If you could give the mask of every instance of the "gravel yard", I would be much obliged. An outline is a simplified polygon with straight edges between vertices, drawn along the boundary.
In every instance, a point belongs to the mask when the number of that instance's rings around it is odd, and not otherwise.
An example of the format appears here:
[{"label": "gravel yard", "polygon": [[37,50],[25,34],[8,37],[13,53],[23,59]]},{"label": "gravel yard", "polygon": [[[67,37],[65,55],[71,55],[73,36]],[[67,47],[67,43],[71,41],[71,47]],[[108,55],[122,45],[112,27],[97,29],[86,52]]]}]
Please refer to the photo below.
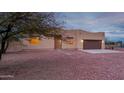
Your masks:
[{"label": "gravel yard", "polygon": [[[4,55],[2,60],[0,63],[0,79],[25,80],[70,80],[124,80],[124,53],[120,53],[96,54],[92,54],[84,52],[77,50],[26,50],[24,51],[18,52],[14,52],[8,53]],[[122,48],[121,51],[124,51]]]}]

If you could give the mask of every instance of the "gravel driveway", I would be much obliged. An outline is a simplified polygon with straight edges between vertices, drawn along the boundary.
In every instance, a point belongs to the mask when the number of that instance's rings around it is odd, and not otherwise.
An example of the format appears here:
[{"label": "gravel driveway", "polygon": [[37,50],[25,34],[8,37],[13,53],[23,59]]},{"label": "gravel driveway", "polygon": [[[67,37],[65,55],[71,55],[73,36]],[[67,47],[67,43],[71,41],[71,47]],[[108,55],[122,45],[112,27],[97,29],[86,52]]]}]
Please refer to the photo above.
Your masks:
[{"label": "gravel driveway", "polygon": [[99,54],[93,54],[87,53],[77,50],[27,50],[19,52],[8,53],[5,55],[4,55],[3,59],[0,64],[0,79],[28,80],[73,80],[118,80],[124,80],[124,53],[119,53]]}]

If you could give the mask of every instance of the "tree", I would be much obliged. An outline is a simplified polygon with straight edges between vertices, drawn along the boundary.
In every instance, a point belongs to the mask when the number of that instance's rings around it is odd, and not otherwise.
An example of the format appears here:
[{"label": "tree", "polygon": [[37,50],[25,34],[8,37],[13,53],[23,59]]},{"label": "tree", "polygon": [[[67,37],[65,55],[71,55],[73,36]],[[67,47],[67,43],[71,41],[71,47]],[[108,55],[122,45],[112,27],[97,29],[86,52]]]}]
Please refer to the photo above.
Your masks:
[{"label": "tree", "polygon": [[62,27],[60,27],[61,22],[60,24],[56,19],[55,13],[41,12],[43,13],[35,12],[6,12],[8,13],[3,12],[5,13],[0,13],[0,58],[1,60],[2,56],[6,51],[9,45],[9,41],[15,38],[18,38],[24,35],[24,34],[28,34],[30,36],[33,34],[45,35],[46,36],[54,35],[58,33],[58,29]]}]

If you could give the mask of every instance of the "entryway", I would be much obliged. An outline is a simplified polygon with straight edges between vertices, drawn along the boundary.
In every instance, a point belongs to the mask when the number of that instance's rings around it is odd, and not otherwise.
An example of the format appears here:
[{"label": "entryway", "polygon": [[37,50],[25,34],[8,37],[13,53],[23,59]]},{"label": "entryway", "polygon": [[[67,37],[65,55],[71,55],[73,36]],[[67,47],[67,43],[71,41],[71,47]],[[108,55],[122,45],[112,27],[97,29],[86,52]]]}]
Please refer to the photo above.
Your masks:
[{"label": "entryway", "polygon": [[61,49],[62,47],[62,36],[61,35],[57,35],[56,37],[55,35],[54,42],[54,48],[57,49]]}]

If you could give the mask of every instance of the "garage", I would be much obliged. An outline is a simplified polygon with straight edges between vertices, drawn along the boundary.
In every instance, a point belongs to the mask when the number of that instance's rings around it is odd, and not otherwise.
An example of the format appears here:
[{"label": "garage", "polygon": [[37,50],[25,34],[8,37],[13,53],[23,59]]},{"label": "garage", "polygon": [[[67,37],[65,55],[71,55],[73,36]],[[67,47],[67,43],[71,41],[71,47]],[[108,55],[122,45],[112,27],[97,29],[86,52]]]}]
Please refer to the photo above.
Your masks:
[{"label": "garage", "polygon": [[101,49],[101,46],[102,40],[84,40],[83,47],[85,49]]}]

